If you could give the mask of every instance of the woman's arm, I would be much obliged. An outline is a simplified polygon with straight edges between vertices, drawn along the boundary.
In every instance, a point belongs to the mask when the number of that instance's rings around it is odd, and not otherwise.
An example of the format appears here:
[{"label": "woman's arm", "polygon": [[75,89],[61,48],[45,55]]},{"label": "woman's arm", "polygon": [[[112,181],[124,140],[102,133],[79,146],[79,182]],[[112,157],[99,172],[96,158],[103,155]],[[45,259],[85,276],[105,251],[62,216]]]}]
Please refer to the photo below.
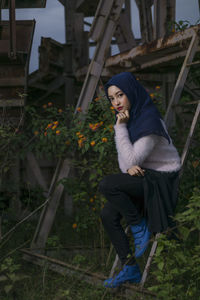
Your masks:
[{"label": "woman's arm", "polygon": [[133,166],[138,165],[139,167],[143,163],[153,150],[158,141],[159,137],[153,134],[143,137],[138,140],[133,144],[131,143],[126,125],[127,124],[120,124],[114,126],[115,130],[115,139],[117,150],[120,155],[123,159],[123,161],[126,161],[128,165]]}]

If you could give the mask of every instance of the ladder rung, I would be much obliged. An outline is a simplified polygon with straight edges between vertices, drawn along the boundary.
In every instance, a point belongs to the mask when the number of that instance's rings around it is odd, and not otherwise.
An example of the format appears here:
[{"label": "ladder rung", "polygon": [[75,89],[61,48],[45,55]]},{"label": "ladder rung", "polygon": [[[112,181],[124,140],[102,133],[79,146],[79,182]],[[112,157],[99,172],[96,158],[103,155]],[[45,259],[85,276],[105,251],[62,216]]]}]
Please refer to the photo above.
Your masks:
[{"label": "ladder rung", "polygon": [[189,67],[195,65],[199,65],[200,63],[200,61],[197,61],[190,63],[185,66]]}]

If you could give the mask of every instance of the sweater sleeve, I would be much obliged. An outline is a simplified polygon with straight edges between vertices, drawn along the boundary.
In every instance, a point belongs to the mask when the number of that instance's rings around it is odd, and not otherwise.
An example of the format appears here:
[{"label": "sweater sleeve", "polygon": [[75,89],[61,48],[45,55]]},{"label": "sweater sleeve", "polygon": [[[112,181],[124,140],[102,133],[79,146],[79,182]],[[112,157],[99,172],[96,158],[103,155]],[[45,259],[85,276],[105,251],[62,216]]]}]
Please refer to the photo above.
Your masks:
[{"label": "sweater sleeve", "polygon": [[116,147],[119,155],[126,163],[126,164],[130,166],[137,165],[141,166],[145,159],[150,155],[158,141],[159,137],[158,136],[153,134],[146,136],[143,137],[139,139],[134,143],[132,144],[130,140],[128,131],[125,123],[117,125],[114,126],[115,132],[115,137]]}]

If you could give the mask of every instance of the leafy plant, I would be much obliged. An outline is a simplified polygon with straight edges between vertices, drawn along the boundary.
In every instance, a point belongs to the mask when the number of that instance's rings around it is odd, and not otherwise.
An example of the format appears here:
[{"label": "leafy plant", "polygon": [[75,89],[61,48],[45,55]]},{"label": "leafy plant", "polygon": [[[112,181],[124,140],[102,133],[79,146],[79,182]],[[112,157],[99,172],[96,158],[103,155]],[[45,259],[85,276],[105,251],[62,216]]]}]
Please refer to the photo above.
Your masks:
[{"label": "leafy plant", "polygon": [[17,282],[21,281],[26,278],[27,278],[27,276],[23,274],[19,274],[18,272],[21,266],[14,261],[13,258],[9,257],[8,256],[0,265],[0,285],[2,285],[3,293],[5,295],[11,294]]},{"label": "leafy plant", "polygon": [[181,213],[177,213],[175,220],[177,223],[177,230],[175,233],[175,238],[171,239],[166,235],[162,235],[159,239],[158,246],[155,257],[154,264],[158,267],[152,272],[156,280],[157,284],[149,288],[149,290],[156,292],[159,298],[173,300],[177,299],[177,294],[180,300],[189,299],[198,299],[200,287],[200,267],[199,269],[200,259],[199,231],[200,229],[200,190],[194,189],[193,195],[190,200],[187,206],[187,209]]}]

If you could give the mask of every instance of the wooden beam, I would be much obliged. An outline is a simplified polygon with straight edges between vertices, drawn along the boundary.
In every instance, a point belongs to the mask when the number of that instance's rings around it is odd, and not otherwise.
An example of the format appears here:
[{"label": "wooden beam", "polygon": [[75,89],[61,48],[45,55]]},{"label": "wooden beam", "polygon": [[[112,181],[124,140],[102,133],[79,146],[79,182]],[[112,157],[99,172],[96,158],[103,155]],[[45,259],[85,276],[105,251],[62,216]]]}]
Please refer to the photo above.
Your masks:
[{"label": "wooden beam", "polygon": [[167,125],[173,126],[171,119],[172,114],[170,114],[172,106],[173,105],[177,104],[181,95],[187,76],[189,71],[190,67],[187,67],[187,64],[191,63],[197,50],[199,42],[199,38],[196,32],[195,32],[192,37],[187,53],[185,58],[180,72],[171,98],[165,115],[165,121]]},{"label": "wooden beam", "polygon": [[[23,258],[28,261],[36,264],[41,266],[45,266],[47,264],[48,268],[56,272],[64,275],[68,274],[69,275],[77,275],[82,279],[87,282],[91,284],[100,285],[102,285],[104,280],[106,279],[105,275],[97,273],[91,272],[89,270],[81,268],[77,266],[74,266],[68,263],[66,263],[57,259],[48,257],[48,256],[43,255],[24,249],[19,250],[24,254]],[[127,284],[123,284],[123,287],[130,292],[131,295],[135,294],[135,292],[142,293],[148,295],[155,296],[155,294],[151,292],[146,289],[142,289],[139,287],[133,285]]]},{"label": "wooden beam", "polygon": [[46,181],[40,169],[36,159],[34,155],[32,154],[34,153],[29,152],[27,155],[27,160],[28,164],[34,175],[36,180],[37,180],[38,183],[42,188],[46,196],[46,194],[45,192],[47,192],[48,188]]},{"label": "wooden beam", "polygon": [[130,2],[131,1],[127,0],[125,2],[125,10],[122,11],[120,15],[119,21],[115,31],[114,36],[116,39],[117,44],[121,53],[132,48],[135,46],[136,46],[136,39],[135,41],[134,35],[131,28],[130,7]]},{"label": "wooden beam", "polygon": [[154,21],[153,34],[153,38],[156,39],[163,37],[170,34],[173,28],[173,23],[175,20],[175,10],[176,0],[155,0],[154,3]]},{"label": "wooden beam", "polygon": [[145,44],[145,42],[149,42],[153,40],[153,26],[152,21],[151,6],[152,2],[148,0],[135,0],[139,11],[140,21],[140,27],[142,38],[142,40]]},{"label": "wooden beam", "polygon": [[192,138],[195,130],[200,113],[200,101],[199,99],[198,103],[193,119],[191,127],[188,135],[187,138],[183,151],[181,158],[181,160],[182,168],[181,173],[183,172],[183,168],[189,151],[189,147],[191,143]]},{"label": "wooden beam", "polygon": [[19,99],[0,99],[0,107],[24,107],[25,102],[23,98],[21,100],[21,98]]},{"label": "wooden beam", "polygon": [[[126,62],[130,67],[132,66],[134,71],[138,71],[137,70],[137,66],[139,70],[143,64],[144,65],[143,70],[146,66],[150,67],[158,62],[159,63],[163,61],[169,61],[177,57],[185,55],[184,53],[187,49],[189,44],[192,37],[195,33],[200,34],[200,25],[198,25],[187,29],[182,32],[178,32],[173,34],[167,38],[161,38],[153,42],[135,47],[130,50],[108,58],[106,61],[105,66],[107,68],[112,68],[121,66],[125,68]],[[152,64],[151,61],[155,59],[155,63]],[[136,63],[141,61],[141,65],[138,63],[138,67]],[[134,70],[134,62],[136,66]]]},{"label": "wooden beam", "polygon": [[[57,180],[58,182],[62,179],[68,177],[70,169],[70,161],[67,159],[65,159],[62,165],[63,166],[60,166],[60,162],[57,166],[56,172],[54,173],[54,177],[52,181],[53,182],[52,186],[52,192],[51,197],[48,204],[44,209],[41,215],[41,217],[35,232],[33,240],[31,246],[31,248],[44,248],[49,234],[54,221],[58,205],[59,205],[60,199],[64,189],[64,187],[61,183],[56,186],[54,186],[54,182]],[[60,172],[58,176],[58,179],[57,175],[60,170]],[[53,188],[54,187],[55,187],[54,191]]]},{"label": "wooden beam", "polygon": [[9,3],[9,24],[10,38],[10,42],[9,57],[12,59],[16,59],[16,27],[15,10],[15,0],[10,0]]}]

